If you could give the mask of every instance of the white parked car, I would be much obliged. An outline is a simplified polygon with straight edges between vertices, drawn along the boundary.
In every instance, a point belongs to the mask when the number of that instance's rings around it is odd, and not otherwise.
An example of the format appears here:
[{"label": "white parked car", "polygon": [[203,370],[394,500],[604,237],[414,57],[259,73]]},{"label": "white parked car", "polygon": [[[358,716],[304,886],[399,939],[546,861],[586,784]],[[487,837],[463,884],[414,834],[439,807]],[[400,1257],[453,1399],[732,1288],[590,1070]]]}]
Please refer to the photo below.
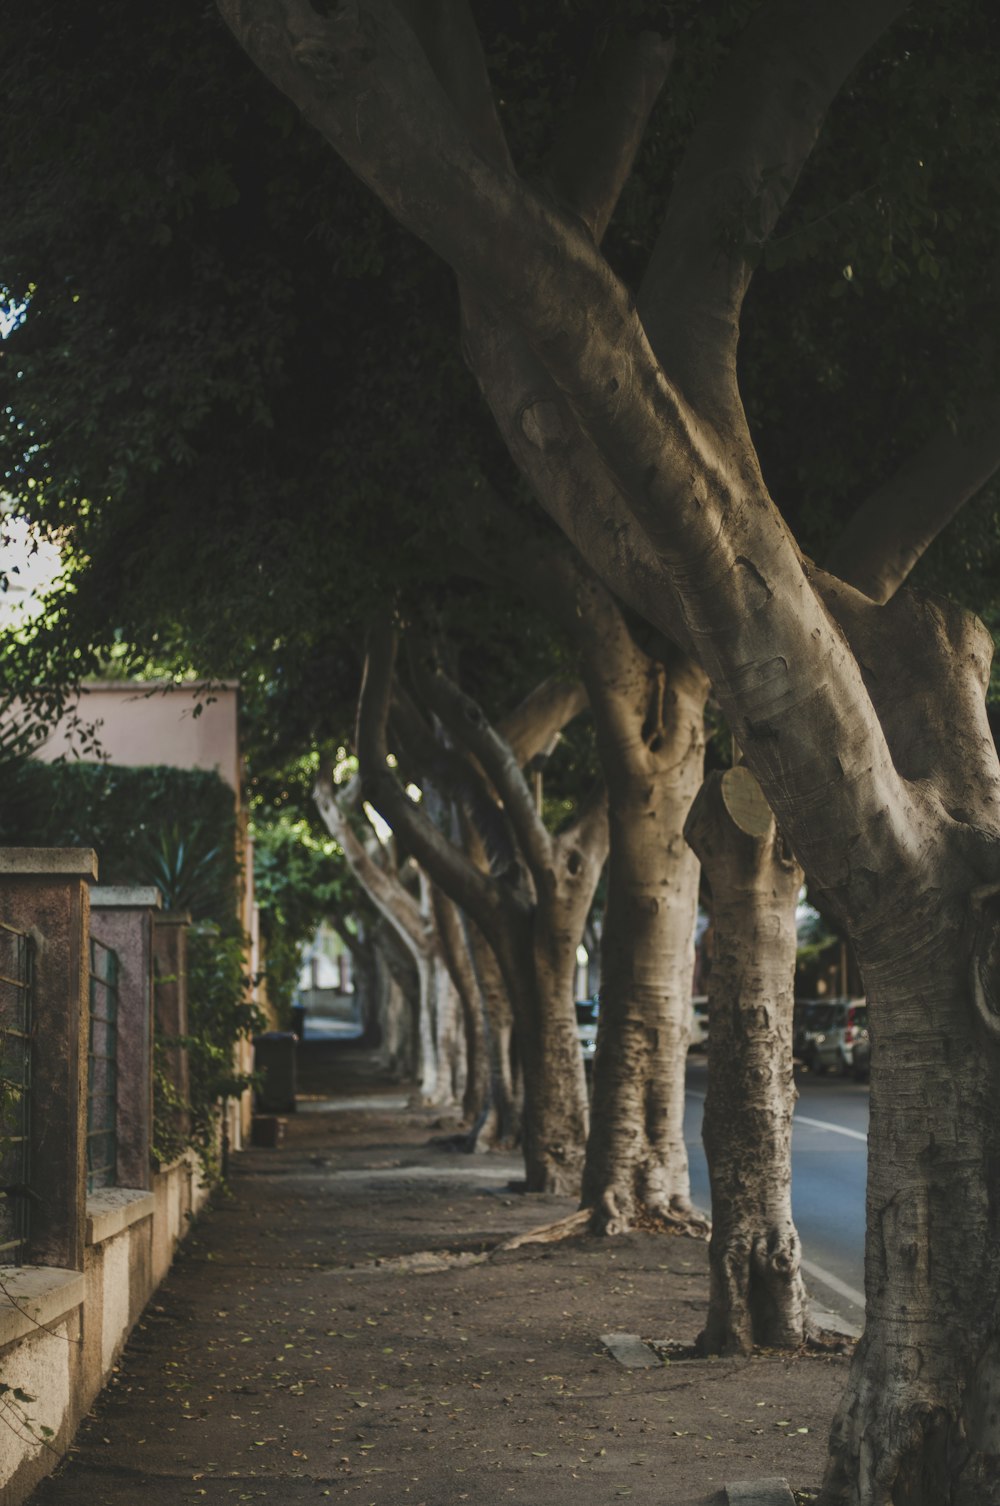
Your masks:
[{"label": "white parked car", "polygon": [[582,1051],[585,1073],[589,1076],[592,1070],[597,1041],[597,1022],[599,1010],[599,997],[595,995],[588,999],[576,1001],[575,1006],[577,1022],[577,1034]]},{"label": "white parked car", "polygon": [[700,1051],[706,1050],[709,1035],[708,1002],[707,996],[693,996],[691,1003],[691,1012],[689,1046],[689,1050]]}]

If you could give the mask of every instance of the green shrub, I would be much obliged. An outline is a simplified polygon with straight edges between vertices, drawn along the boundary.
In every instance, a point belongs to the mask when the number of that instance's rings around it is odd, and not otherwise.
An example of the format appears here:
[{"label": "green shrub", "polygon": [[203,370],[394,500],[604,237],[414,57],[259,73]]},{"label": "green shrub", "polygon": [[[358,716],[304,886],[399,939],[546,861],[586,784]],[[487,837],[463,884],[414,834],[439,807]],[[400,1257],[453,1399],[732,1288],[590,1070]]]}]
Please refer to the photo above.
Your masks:
[{"label": "green shrub", "polygon": [[235,925],[237,894],[236,823],[234,792],[215,772],[161,766],[129,767],[100,763],[47,764],[27,760],[6,774],[0,798],[0,845],[93,847],[97,852],[99,880],[102,884],[158,884],[169,908],[190,908],[194,919],[210,919],[228,931]]}]

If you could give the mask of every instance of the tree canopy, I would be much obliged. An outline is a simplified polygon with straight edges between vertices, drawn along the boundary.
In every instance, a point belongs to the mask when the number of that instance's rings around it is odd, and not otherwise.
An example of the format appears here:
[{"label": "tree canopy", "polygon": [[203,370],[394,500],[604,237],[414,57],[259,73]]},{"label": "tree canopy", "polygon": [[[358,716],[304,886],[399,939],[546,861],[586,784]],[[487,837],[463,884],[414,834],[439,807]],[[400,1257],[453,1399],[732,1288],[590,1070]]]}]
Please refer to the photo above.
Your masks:
[{"label": "tree canopy", "polygon": [[[22,314],[2,348],[4,485],[20,511],[61,532],[71,548],[73,592],[27,663],[71,675],[94,665],[117,639],[143,654],[255,679],[286,723],[292,712],[283,684],[320,684],[349,701],[358,666],[343,649],[387,592],[408,600],[411,613],[449,601],[468,614],[470,586],[448,591],[456,575],[454,519],[471,509],[482,477],[512,502],[524,494],[459,357],[449,275],[380,206],[232,45],[217,17],[193,0],[142,18],[122,0],[94,0],[85,6],[15,7],[6,57],[10,127],[4,138],[5,236],[0,282]],[[751,427],[772,489],[808,549],[824,553],[851,506],[913,448],[930,424],[953,421],[995,377],[993,248],[998,219],[988,53],[995,22],[981,5],[917,6],[843,91],[751,286],[740,349]],[[554,129],[594,49],[646,21],[642,4],[612,18],[595,2],[555,13],[540,33],[531,6],[481,5],[478,14],[513,153],[525,171],[546,174]],[[659,196],[711,81],[752,6],[674,4],[656,13],[680,38],[677,60],[607,238],[608,261],[636,287],[655,235]],[[929,579],[987,613],[992,612],[998,541],[993,497],[981,500],[939,551]]]}]

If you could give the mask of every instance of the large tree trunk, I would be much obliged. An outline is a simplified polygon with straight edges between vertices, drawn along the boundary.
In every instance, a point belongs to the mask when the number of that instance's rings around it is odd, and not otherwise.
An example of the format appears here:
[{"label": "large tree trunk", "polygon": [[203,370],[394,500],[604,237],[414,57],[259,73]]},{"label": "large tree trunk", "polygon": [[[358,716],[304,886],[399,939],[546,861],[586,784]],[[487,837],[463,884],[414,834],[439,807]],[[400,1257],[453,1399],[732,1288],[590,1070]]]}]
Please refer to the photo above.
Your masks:
[{"label": "large tree trunk", "polygon": [[467,924],[468,939],[482,998],[485,1016],[486,1065],[489,1076],[489,1108],[472,1131],[472,1150],[485,1151],[495,1146],[513,1147],[520,1144],[523,1096],[516,1078],[513,1042],[513,1016],[507,991],[493,950],[475,923],[469,920]]},{"label": "large tree trunk", "polygon": [[800,1269],[800,1244],[791,1211],[791,1128],[796,1092],[793,1079],[792,1026],[796,938],[795,909],[803,873],[786,848],[757,783],[747,769],[739,766],[708,778],[689,816],[686,832],[712,887],[715,947],[708,987],[708,1076],[703,1135],[711,1185],[712,1219],[709,1310],[701,1344],[708,1353],[747,1353],[754,1346],[797,1347],[807,1334],[807,1307]]},{"label": "large tree trunk", "polygon": [[420,1098],[428,1106],[452,1107],[459,1101],[464,1087],[463,1043],[458,995],[439,946],[435,945],[418,958],[416,966],[419,985],[418,1031]]},{"label": "large tree trunk", "polygon": [[486,1112],[490,1097],[490,1081],[483,999],[460,913],[457,907],[435,884],[432,888],[432,900],[437,931],[442,945],[443,957],[461,1008],[462,1037],[465,1050],[462,1103],[463,1119],[474,1126]]},{"label": "large tree trunk", "polygon": [[[954,854],[950,873],[940,863],[896,920],[866,926],[857,943],[868,996],[873,1041],[867,1206],[866,1326],[831,1436],[831,1463],[821,1500],[828,1506],[990,1506],[1000,1499],[1000,1123],[996,1108],[1000,1078],[1000,919],[994,895],[976,906],[973,876]],[[943,905],[939,885],[951,892]]]},{"label": "large tree trunk", "polygon": [[389,1071],[410,1081],[417,1075],[417,989],[412,967],[408,965],[404,972],[395,956],[390,956],[388,949],[377,943],[374,948],[374,987],[381,1038],[380,1057]]},{"label": "large tree trunk", "polygon": [[520,980],[507,979],[513,1003],[518,1049],[523,1076],[522,1143],[527,1191],[575,1195],[579,1194],[588,1124],[588,1107],[582,1055],[577,1034],[573,992],[577,947],[583,927],[537,926],[535,935],[505,957],[508,972],[512,965]]},{"label": "large tree trunk", "polygon": [[692,1211],[683,1117],[699,867],[683,837],[683,823],[702,778],[707,678],[693,661],[660,640],[656,654],[640,647],[615,599],[565,544],[541,540],[526,556],[522,525],[503,507],[480,496],[492,561],[561,623],[574,643],[596,726],[599,753],[609,795],[609,894],[602,935],[601,1010],[582,1198],[597,1231],[616,1234],[628,1228],[640,1210],[703,1232],[706,1226]]},{"label": "large tree trunk", "polygon": [[612,656],[604,661],[604,673],[613,677],[620,715],[603,716],[607,696],[595,687],[592,696],[610,802],[608,896],[602,938],[602,976],[598,1050],[594,1066],[592,1121],[583,1180],[582,1204],[594,1210],[594,1228],[610,1234],[625,1231],[641,1211],[703,1230],[693,1214],[683,1126],[686,1060],[689,1037],[699,864],[683,839],[683,824],[703,776],[706,679],[696,667],[675,655],[669,664],[652,661],[632,650],[631,674]]}]

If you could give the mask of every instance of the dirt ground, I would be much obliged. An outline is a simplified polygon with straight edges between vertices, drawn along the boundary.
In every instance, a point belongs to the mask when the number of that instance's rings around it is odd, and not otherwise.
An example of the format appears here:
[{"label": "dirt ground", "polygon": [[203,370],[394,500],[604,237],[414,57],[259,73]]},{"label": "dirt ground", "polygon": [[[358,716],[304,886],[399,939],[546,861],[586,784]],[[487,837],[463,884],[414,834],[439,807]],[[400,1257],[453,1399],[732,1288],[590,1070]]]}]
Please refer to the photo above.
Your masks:
[{"label": "dirt ground", "polygon": [[570,1201],[516,1191],[521,1163],[509,1155],[467,1156],[447,1146],[449,1126],[433,1111],[407,1107],[403,1089],[380,1078],[359,1054],[307,1046],[302,1098],[282,1148],[251,1150],[234,1159],[230,1189],[198,1223],[168,1279],[132,1336],[111,1384],[81,1431],[69,1460],[32,1496],[32,1506],[131,1506],[135,1503],[348,1502],[355,1506],[552,1506],[715,1506],[725,1483],[782,1475],[797,1493],[815,1491],[821,1478],[827,1427],[847,1369],[844,1355],[760,1355],[741,1361],[674,1358],[659,1367],[628,1371],[608,1355],[599,1336],[620,1331],[689,1346],[699,1331],[707,1293],[707,1247],[688,1239],[641,1233],[610,1242],[588,1238],[476,1260],[505,1238],[573,1211]]}]

